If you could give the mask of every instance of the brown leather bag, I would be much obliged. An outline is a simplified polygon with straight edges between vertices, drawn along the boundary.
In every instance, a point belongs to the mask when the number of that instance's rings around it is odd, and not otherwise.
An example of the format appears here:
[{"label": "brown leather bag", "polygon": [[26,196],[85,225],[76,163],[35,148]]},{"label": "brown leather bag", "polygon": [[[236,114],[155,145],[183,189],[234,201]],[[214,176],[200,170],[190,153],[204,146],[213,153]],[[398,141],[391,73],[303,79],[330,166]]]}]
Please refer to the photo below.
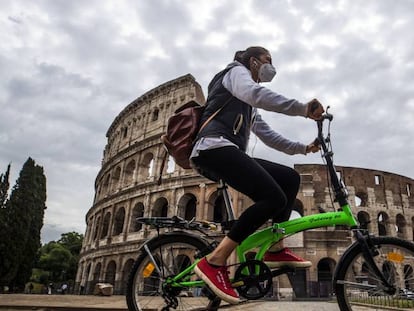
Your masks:
[{"label": "brown leather bag", "polygon": [[[169,155],[173,157],[177,165],[185,169],[190,169],[191,167],[189,159],[190,157],[194,141],[200,128],[199,122],[205,107],[200,105],[194,101],[190,101],[176,110],[172,116],[168,120],[166,134],[161,137],[161,139]],[[205,126],[207,122],[203,124]]]},{"label": "brown leather bag", "polygon": [[191,101],[178,108],[168,120],[166,134],[162,135],[161,138],[166,150],[164,154],[160,169],[160,172],[158,180],[158,184],[161,184],[162,178],[162,174],[168,154],[172,156],[177,165],[185,169],[191,169],[190,160],[190,156],[192,151],[193,145],[198,133],[202,129],[225,107],[232,97],[230,97],[222,107],[221,107],[213,114],[200,126],[200,119],[205,107],[194,101]]}]

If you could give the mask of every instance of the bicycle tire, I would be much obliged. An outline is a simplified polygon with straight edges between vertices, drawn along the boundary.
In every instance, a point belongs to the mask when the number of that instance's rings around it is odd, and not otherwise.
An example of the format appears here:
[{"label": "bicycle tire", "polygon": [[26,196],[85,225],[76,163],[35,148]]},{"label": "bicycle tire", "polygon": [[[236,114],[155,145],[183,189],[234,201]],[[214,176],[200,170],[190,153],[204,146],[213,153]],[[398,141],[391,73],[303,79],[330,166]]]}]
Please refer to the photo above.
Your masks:
[{"label": "bicycle tire", "polygon": [[373,257],[377,266],[387,279],[395,288],[394,292],[388,292],[381,286],[381,282],[375,275],[365,262],[360,244],[354,243],[345,254],[338,265],[334,283],[337,301],[341,311],[349,311],[356,310],[357,306],[366,305],[372,307],[378,306],[385,307],[414,307],[414,243],[394,237],[374,237],[370,239],[378,249],[378,254]]},{"label": "bicycle tire", "polygon": [[[155,268],[150,264],[151,260],[146,251],[141,247],[128,279],[126,297],[128,310],[132,311],[153,310],[169,310],[164,299],[161,295],[163,294],[162,287],[164,285],[163,281],[166,276],[175,275],[194,262],[196,253],[208,250],[209,246],[208,242],[196,236],[185,233],[178,232],[161,235],[146,244],[150,252],[157,262],[163,275],[159,275]],[[176,296],[178,305],[175,310],[192,310],[203,309],[209,302],[206,297],[197,296],[189,290],[188,292],[178,290]],[[147,267],[154,270],[149,272],[144,272]]]}]

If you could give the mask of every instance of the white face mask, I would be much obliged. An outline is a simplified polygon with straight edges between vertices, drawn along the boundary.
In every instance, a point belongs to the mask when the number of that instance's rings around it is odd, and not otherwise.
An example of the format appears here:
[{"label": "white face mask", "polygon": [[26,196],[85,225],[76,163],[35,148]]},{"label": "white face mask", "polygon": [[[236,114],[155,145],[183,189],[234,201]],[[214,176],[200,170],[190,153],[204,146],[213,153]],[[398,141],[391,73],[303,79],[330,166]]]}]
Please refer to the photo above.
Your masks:
[{"label": "white face mask", "polygon": [[272,64],[268,63],[262,63],[259,61],[261,64],[261,65],[258,71],[258,77],[260,80],[260,82],[268,82],[272,81],[272,80],[276,74],[276,70],[274,66]]}]

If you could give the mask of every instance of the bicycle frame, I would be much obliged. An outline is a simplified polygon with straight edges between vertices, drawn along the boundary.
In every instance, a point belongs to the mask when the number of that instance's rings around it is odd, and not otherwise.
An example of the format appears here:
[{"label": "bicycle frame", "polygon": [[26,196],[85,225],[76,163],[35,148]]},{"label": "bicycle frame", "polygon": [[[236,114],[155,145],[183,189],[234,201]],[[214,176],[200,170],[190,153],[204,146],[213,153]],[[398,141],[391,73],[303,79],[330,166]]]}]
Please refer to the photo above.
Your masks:
[{"label": "bicycle frame", "polygon": [[349,205],[342,206],[342,211],[305,216],[297,219],[290,220],[280,223],[275,224],[272,226],[256,232],[243,241],[236,249],[237,255],[240,262],[246,261],[245,253],[251,249],[260,248],[256,254],[255,259],[262,260],[265,253],[271,245],[289,236],[306,230],[337,225],[346,225],[352,227],[356,226],[357,222],[351,212],[351,209]]},{"label": "bicycle frame", "polygon": [[[333,116],[325,112],[321,120],[317,120],[318,132],[318,138],[314,141],[320,144],[323,153],[322,156],[325,160],[335,194],[335,199],[339,204],[342,210],[338,211],[310,215],[295,219],[273,224],[273,225],[254,233],[244,240],[236,249],[237,258],[239,263],[246,262],[246,253],[250,250],[257,250],[255,257],[256,260],[262,260],[266,251],[270,248],[270,246],[287,237],[310,229],[340,225],[345,225],[354,228],[358,227],[358,220],[352,215],[351,207],[348,202],[346,190],[338,178],[332,159],[333,153],[329,149],[326,143],[330,141],[330,137],[324,137],[323,132],[323,121],[327,119],[332,122]],[[183,286],[187,287],[202,286],[204,281],[193,281],[189,280],[194,267],[198,261],[197,259],[193,264],[171,279],[171,286]]]}]

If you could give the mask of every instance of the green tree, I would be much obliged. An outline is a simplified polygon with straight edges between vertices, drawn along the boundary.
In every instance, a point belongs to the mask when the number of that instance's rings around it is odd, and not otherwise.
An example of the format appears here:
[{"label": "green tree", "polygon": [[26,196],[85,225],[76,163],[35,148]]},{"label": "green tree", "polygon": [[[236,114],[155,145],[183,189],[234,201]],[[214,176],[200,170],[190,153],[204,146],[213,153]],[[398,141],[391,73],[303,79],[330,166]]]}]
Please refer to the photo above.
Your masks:
[{"label": "green tree", "polygon": [[71,255],[79,255],[82,245],[83,239],[83,235],[76,232],[70,232],[62,234],[61,233],[61,237],[58,241],[58,243],[65,247],[67,249],[73,254]]},{"label": "green tree", "polygon": [[50,279],[53,281],[63,281],[70,266],[70,263],[73,256],[72,256],[71,252],[62,245],[56,242],[52,241],[42,247],[41,253],[38,265],[40,268],[50,273]]},{"label": "green tree", "polygon": [[18,179],[11,192],[10,196],[5,205],[5,212],[4,219],[6,223],[0,245],[0,252],[2,255],[0,258],[0,284],[8,285],[12,288],[16,287],[22,289],[27,281],[30,277],[32,270],[40,244],[40,231],[43,225],[43,221],[46,198],[46,178],[43,172],[43,168],[35,164],[34,159],[28,158],[23,166]]},{"label": "green tree", "polygon": [[[7,222],[7,216],[6,203],[8,194],[9,186],[9,184],[10,164],[9,164],[5,173],[4,174],[0,174],[0,237],[5,237],[7,232],[6,230]],[[0,241],[0,250],[2,250],[3,249],[1,245],[4,244]],[[0,260],[0,265],[1,263],[1,258]]]},{"label": "green tree", "polygon": [[76,232],[68,232],[70,233],[65,233],[61,235],[61,239],[57,242],[63,246],[70,251],[72,256],[69,263],[69,266],[66,272],[66,276],[67,280],[75,280],[79,261],[79,256],[81,249],[83,241],[83,235]]},{"label": "green tree", "polygon": [[[5,173],[0,175],[0,255],[0,286],[6,284],[2,284],[2,278],[5,274],[5,270],[8,266],[8,258],[5,258],[7,250],[8,243],[7,239],[8,239],[9,224],[8,219],[8,209],[6,208],[7,196],[9,188],[9,183],[10,163]],[[0,289],[1,292],[1,286]]]},{"label": "green tree", "polygon": [[39,252],[39,261],[37,267],[45,271],[49,272],[50,280],[54,282],[73,280],[75,280],[79,258],[79,255],[83,240],[83,235],[75,232],[70,232],[61,234],[61,238],[56,242],[52,241],[42,246]]},{"label": "green tree", "polygon": [[9,180],[10,168],[10,164],[9,164],[5,173],[4,174],[0,174],[0,208],[4,208],[7,198],[9,187]]}]

